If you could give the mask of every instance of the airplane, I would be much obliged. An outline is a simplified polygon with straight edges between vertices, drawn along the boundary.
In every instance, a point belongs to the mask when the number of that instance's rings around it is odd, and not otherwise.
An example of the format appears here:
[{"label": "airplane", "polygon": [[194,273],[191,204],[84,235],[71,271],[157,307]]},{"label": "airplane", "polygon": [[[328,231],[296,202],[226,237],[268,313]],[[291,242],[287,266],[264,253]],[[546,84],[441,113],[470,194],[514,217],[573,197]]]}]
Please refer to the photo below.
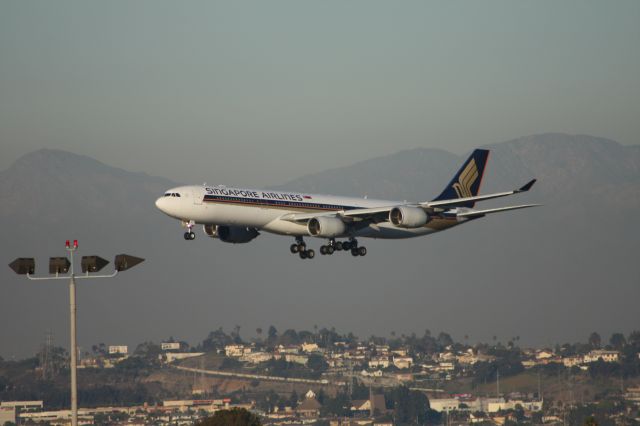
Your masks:
[{"label": "airplane", "polygon": [[304,237],[315,237],[328,240],[320,249],[321,255],[331,255],[337,251],[350,252],[354,257],[367,255],[367,248],[359,244],[357,238],[402,239],[432,234],[494,213],[538,206],[540,204],[528,204],[486,209],[474,209],[476,202],[503,197],[528,191],[535,184],[536,178],[515,190],[484,195],[478,195],[489,152],[483,149],[475,149],[440,195],[431,201],[415,202],[405,202],[290,192],[202,185],[183,186],[170,189],[154,203],[157,208],[172,218],[178,219],[187,230],[184,234],[184,240],[196,239],[192,228],[197,224],[201,224],[206,235],[226,243],[247,243],[260,235],[260,231],[294,237],[295,241],[290,247],[290,252],[298,255],[302,260],[315,258],[315,250],[307,248]]}]

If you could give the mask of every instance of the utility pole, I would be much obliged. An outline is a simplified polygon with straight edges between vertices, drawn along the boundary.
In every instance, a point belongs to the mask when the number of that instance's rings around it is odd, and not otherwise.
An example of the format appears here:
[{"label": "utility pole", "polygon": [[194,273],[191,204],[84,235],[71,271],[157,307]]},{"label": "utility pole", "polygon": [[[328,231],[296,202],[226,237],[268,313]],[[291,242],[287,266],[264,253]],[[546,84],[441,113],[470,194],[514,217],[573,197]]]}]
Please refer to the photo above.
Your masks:
[{"label": "utility pole", "polygon": [[500,396],[500,392],[499,377],[499,371],[500,370],[496,369],[496,376],[497,394],[497,398],[501,397]]}]

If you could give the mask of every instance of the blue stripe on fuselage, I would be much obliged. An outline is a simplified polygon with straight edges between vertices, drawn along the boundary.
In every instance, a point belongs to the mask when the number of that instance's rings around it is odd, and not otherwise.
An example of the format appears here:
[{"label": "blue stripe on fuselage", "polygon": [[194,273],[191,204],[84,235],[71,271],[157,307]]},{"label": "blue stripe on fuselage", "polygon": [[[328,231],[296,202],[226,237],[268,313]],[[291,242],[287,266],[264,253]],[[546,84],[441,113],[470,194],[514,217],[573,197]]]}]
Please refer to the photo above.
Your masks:
[{"label": "blue stripe on fuselage", "polygon": [[357,206],[349,206],[329,204],[312,203],[299,201],[276,200],[253,198],[235,197],[220,195],[205,194],[203,201],[206,202],[227,203],[234,204],[239,204],[257,206],[284,207],[294,209],[336,210],[350,210],[362,208]]}]

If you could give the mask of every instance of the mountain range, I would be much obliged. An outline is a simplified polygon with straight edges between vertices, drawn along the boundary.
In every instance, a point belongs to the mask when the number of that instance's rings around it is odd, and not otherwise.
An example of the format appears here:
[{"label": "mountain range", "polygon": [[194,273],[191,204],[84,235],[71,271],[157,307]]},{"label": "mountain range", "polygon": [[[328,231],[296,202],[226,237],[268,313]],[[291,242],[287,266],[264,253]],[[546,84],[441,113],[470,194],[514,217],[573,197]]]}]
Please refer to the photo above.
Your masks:
[{"label": "mountain range", "polygon": [[[288,253],[289,239],[265,234],[247,245],[227,245],[200,234],[194,242],[184,242],[179,224],[158,212],[152,201],[177,182],[111,167],[91,158],[49,148],[26,154],[0,174],[0,216],[2,235],[0,257],[8,263],[18,256],[36,256],[38,273],[46,273],[47,256],[63,256],[65,239],[79,239],[81,256],[96,254],[109,259],[121,251],[146,258],[145,263],[111,280],[87,280],[79,286],[79,341],[84,348],[96,343],[125,344],[174,336],[195,343],[216,327],[240,325],[242,334],[252,335],[255,328],[274,324],[278,329],[329,326],[361,335],[444,330],[458,336],[469,335],[471,341],[488,340],[493,334],[504,340],[517,335],[527,344],[547,344],[585,339],[592,330],[605,334],[639,327],[640,273],[636,263],[640,236],[640,145],[624,146],[610,140],[585,135],[541,134],[486,146],[491,152],[481,192],[515,189],[535,176],[539,181],[529,193],[483,204],[487,206],[539,202],[544,207],[495,215],[446,232],[408,241],[367,241],[369,253],[364,259],[343,255],[302,261]],[[459,156],[440,149],[417,148],[294,179],[275,189],[418,201],[436,196],[469,153]],[[0,322],[1,356],[32,354],[50,329],[59,344],[67,346],[68,296],[63,282],[30,282],[6,268],[0,272],[3,296],[0,300]],[[309,238],[311,247],[321,243]]]}]

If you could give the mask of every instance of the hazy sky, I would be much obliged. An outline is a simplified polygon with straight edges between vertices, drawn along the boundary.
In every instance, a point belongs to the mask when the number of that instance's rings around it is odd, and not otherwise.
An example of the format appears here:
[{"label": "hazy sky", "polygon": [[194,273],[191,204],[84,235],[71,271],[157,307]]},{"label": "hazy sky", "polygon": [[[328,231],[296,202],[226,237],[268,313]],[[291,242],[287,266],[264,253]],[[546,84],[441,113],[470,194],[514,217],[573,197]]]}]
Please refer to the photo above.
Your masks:
[{"label": "hazy sky", "polygon": [[459,154],[479,144],[498,142],[528,134],[553,131],[604,136],[628,145],[640,142],[640,1],[593,2],[573,1],[489,2],[378,2],[372,1],[170,2],[0,1],[0,170],[24,153],[43,147],[55,147],[89,155],[115,166],[165,176],[175,180],[259,186],[278,183],[305,174],[416,146],[441,147]]}]

